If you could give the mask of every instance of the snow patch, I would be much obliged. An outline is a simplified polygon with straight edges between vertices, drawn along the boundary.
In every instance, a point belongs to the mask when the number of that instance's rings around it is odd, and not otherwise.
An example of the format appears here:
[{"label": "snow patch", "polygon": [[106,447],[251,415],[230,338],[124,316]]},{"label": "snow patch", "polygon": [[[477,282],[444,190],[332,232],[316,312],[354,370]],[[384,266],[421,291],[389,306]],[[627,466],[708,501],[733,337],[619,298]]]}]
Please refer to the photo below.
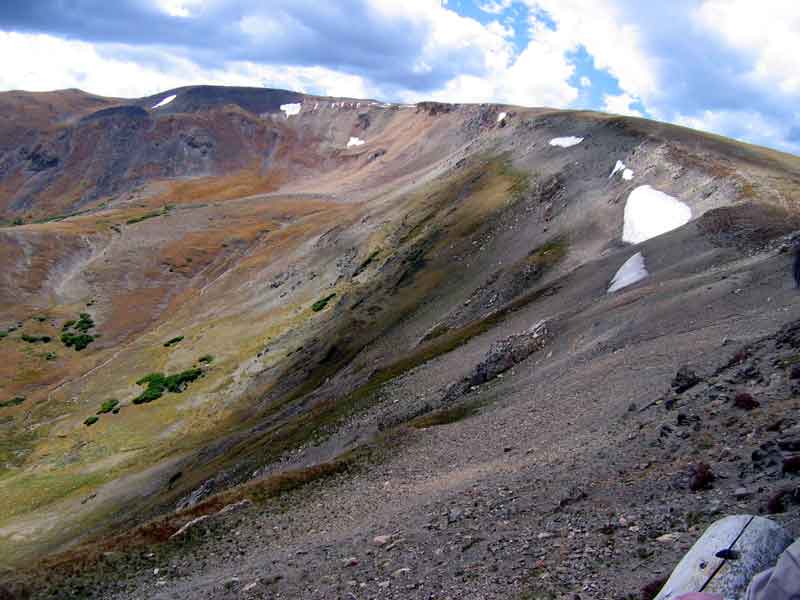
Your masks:
[{"label": "snow patch", "polygon": [[624,222],[622,240],[631,243],[639,243],[675,229],[689,222],[692,216],[691,208],[676,198],[655,189],[648,185],[636,187],[629,195],[624,212]]},{"label": "snow patch", "polygon": [[506,118],[507,114],[506,112],[503,112],[499,113],[497,118],[497,122],[499,122]]},{"label": "snow patch", "polygon": [[647,277],[649,274],[645,266],[644,258],[641,252],[637,252],[626,261],[619,269],[614,276],[608,289],[609,294],[638,282]]},{"label": "snow patch", "polygon": [[150,108],[152,109],[156,109],[164,106],[168,104],[173,101],[176,97],[176,95],[171,95],[164,98],[156,104]]},{"label": "snow patch", "polygon": [[300,103],[291,103],[287,104],[280,105],[280,110],[284,112],[287,118],[299,114],[301,110],[302,106]]},{"label": "snow patch", "polygon": [[366,142],[357,137],[350,137],[349,142],[348,140],[347,147],[349,148],[355,146],[360,146],[362,145]]},{"label": "snow patch", "polygon": [[622,178],[629,181],[633,179],[634,173],[631,169],[627,168],[625,164],[621,160],[617,160],[615,165],[609,177],[610,178],[614,176],[618,172],[622,171]]},{"label": "snow patch", "polygon": [[552,146],[556,146],[566,148],[574,146],[582,142],[584,138],[580,137],[569,136],[567,137],[559,137],[551,139],[549,143]]}]

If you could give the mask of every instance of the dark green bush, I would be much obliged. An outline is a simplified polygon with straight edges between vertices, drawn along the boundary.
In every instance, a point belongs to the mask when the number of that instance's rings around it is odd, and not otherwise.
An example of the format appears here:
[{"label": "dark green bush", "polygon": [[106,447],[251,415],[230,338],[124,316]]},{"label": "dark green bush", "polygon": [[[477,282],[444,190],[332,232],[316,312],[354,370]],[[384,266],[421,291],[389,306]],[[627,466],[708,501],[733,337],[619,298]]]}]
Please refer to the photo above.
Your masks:
[{"label": "dark green bush", "polygon": [[89,426],[90,426],[98,422],[99,418],[96,416],[90,416],[84,421],[84,425]]},{"label": "dark green bush", "polygon": [[174,393],[179,393],[185,390],[188,384],[199,378],[203,373],[202,369],[197,368],[194,368],[166,377],[165,384],[167,391]]},{"label": "dark green bush", "polygon": [[330,300],[336,296],[336,293],[332,293],[332,294],[320,299],[313,304],[311,308],[315,312],[321,311],[326,307]]},{"label": "dark green bush", "polygon": [[185,336],[181,336],[183,335],[172,338],[164,343],[164,347],[170,347],[177,344],[183,340]]},{"label": "dark green bush", "polygon": [[203,370],[199,368],[193,368],[182,372],[168,376],[161,373],[153,373],[149,374],[137,381],[137,385],[147,385],[145,391],[133,400],[133,404],[139,404],[148,403],[161,397],[167,391],[173,393],[180,393],[185,390],[188,384],[202,376]]},{"label": "dark green bush", "polygon": [[57,355],[53,352],[47,352],[44,357],[47,361],[52,361],[57,359]]},{"label": "dark green bush", "polygon": [[15,406],[22,404],[25,400],[25,397],[18,396],[8,400],[0,402],[0,408],[3,408]]},{"label": "dark green bush", "polygon": [[63,325],[61,330],[65,331],[72,327],[76,322],[75,320],[67,320]]},{"label": "dark green bush", "polygon": [[49,336],[39,336],[31,335],[24,333],[20,336],[22,340],[29,343],[48,343],[53,339]]},{"label": "dark green bush", "polygon": [[85,333],[96,325],[92,318],[88,313],[80,313],[78,322],[74,325],[75,329]]},{"label": "dark green bush", "polygon": [[95,340],[95,336],[87,334],[75,334],[68,332],[61,334],[61,341],[68,347],[73,347],[77,352],[85,348]]},{"label": "dark green bush", "polygon": [[118,407],[119,401],[115,399],[109,399],[103,402],[97,414],[103,414],[111,412]]},{"label": "dark green bush", "polygon": [[204,363],[211,363],[214,359],[213,355],[208,354],[199,358],[199,362]]}]

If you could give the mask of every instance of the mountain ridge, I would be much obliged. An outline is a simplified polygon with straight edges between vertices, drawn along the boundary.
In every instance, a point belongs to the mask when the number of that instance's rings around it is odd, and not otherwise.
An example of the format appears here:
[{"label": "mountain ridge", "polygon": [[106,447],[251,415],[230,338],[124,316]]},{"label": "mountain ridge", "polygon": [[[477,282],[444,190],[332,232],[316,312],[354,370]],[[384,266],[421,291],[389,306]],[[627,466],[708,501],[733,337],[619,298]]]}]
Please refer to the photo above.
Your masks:
[{"label": "mountain ridge", "polygon": [[[181,549],[168,539],[197,511],[246,498],[291,513],[292,493],[327,496],[343,485],[351,495],[335,502],[345,523],[364,508],[356,498],[359,484],[388,516],[392,502],[375,487],[387,463],[404,474],[396,484],[413,490],[408,519],[422,518],[428,502],[463,502],[467,481],[489,494],[487,484],[532,486],[525,478],[542,452],[564,492],[591,477],[591,471],[558,472],[558,463],[577,457],[565,440],[572,434],[597,451],[623,460],[629,403],[645,406],[684,361],[704,366],[722,360],[724,329],[733,326],[741,343],[771,334],[798,315],[787,248],[800,228],[800,158],[652,121],[581,111],[435,103],[390,106],[373,101],[306,96],[285,91],[190,86],[130,101],[51,96],[28,117],[0,121],[0,178],[0,207],[7,224],[0,228],[0,312],[2,397],[25,399],[0,409],[5,442],[0,448],[0,482],[8,492],[0,508],[0,562],[25,574],[24,563],[63,551],[76,564],[99,549],[122,553],[134,588],[156,597],[135,556],[147,550],[125,538],[116,546],[109,534],[155,520],[166,539],[143,537],[159,553]],[[647,185],[691,209],[689,222],[634,245],[621,240],[631,192]],[[607,290],[617,270],[637,251],[642,253],[645,277],[613,294]],[[642,382],[633,369],[607,371],[618,360],[633,362],[636,347],[646,348],[654,377]],[[507,451],[538,435],[529,454],[513,456],[514,468],[500,467]],[[313,597],[298,574],[287,578],[285,593]],[[549,332],[543,348],[523,336],[543,320]],[[577,401],[607,377],[615,382],[592,403]],[[415,446],[433,457],[430,474],[413,466]],[[94,338],[80,351],[62,341],[65,332]],[[0,93],[0,115],[17,112],[20,99]],[[500,597],[522,581],[511,577],[484,597]],[[92,579],[99,593],[125,597],[125,591]],[[225,592],[199,581],[194,592],[211,597]],[[608,442],[587,436],[589,424],[609,432]],[[280,543],[299,544],[311,533],[295,531]],[[633,172],[629,180],[614,172],[618,160]],[[572,381],[561,393],[547,377]],[[506,442],[500,424],[515,414]],[[418,428],[427,418],[452,423]],[[458,457],[436,439],[451,438]],[[547,407],[540,414],[531,393]],[[566,148],[551,142],[570,136]],[[679,468],[660,456],[666,470]],[[319,568],[335,568],[317,556]]]}]

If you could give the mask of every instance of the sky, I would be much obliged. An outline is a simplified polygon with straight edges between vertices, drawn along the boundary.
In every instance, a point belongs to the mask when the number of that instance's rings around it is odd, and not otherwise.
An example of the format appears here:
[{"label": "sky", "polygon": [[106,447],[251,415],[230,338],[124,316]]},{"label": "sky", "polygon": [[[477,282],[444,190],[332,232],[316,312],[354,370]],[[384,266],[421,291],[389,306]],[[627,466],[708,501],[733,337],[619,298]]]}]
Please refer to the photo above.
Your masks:
[{"label": "sky", "polygon": [[409,102],[431,99],[452,102],[492,102],[534,106],[593,109],[672,122],[800,154],[800,0],[787,0],[285,0],[1,0],[0,5],[0,90],[20,89],[40,91],[75,87],[106,96],[139,97],[185,85],[200,84],[267,86],[309,93]]}]

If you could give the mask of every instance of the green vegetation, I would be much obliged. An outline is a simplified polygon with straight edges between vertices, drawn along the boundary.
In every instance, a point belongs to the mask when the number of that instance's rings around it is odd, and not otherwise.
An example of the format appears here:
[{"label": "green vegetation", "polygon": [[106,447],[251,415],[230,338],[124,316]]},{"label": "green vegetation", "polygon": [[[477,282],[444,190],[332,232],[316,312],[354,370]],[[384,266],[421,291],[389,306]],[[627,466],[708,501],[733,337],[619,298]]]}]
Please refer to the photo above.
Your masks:
[{"label": "green vegetation", "polygon": [[98,411],[97,415],[109,413],[115,410],[119,404],[119,401],[115,399],[108,399],[103,403]]},{"label": "green vegetation", "polygon": [[98,422],[99,418],[100,417],[94,416],[90,416],[84,421],[84,425],[89,426],[90,426]]},{"label": "green vegetation", "polygon": [[[88,313],[80,313],[78,321],[70,320],[66,321],[62,328],[63,332],[60,339],[65,346],[72,347],[77,351],[82,350],[95,340],[97,336],[88,334],[88,330],[94,327],[95,323],[92,318]],[[74,329],[80,333],[72,333],[70,329]]]},{"label": "green vegetation", "polygon": [[52,337],[44,335],[42,336],[31,335],[24,333],[20,336],[22,340],[29,343],[48,343],[52,341]]},{"label": "green vegetation", "polygon": [[95,336],[87,334],[74,334],[69,332],[62,334],[61,339],[65,346],[72,347],[77,351],[79,351],[85,348],[95,340]]},{"label": "green vegetation", "polygon": [[161,373],[151,373],[140,379],[135,383],[141,386],[148,386],[143,392],[133,400],[133,404],[142,404],[151,402],[161,397],[165,392],[180,393],[185,390],[189,383],[194,381],[203,375],[203,370],[199,368],[193,368],[182,372],[168,376]]},{"label": "green vegetation", "polygon": [[311,307],[314,312],[319,312],[325,309],[330,300],[336,296],[336,292],[329,295],[316,301]]},{"label": "green vegetation", "polygon": [[45,360],[50,361],[56,360],[58,358],[57,357],[56,353],[52,352],[47,352],[44,356]]},{"label": "green vegetation", "polygon": [[179,343],[184,339],[183,335],[172,338],[163,344],[165,348],[166,347],[170,347]]},{"label": "green vegetation", "polygon": [[74,328],[84,333],[95,326],[95,323],[92,318],[88,313],[79,313],[79,320],[74,324]]},{"label": "green vegetation", "polygon": [[533,263],[544,268],[548,268],[554,265],[564,257],[567,253],[568,245],[564,238],[555,238],[530,252],[527,258],[528,262]]},{"label": "green vegetation", "polygon": [[17,396],[9,400],[4,401],[0,401],[0,408],[5,408],[10,407],[17,406],[21,404],[25,401],[25,397],[21,396]]},{"label": "green vegetation", "polygon": [[165,215],[172,209],[172,205],[165,205],[161,210],[157,211],[153,211],[130,219],[125,222],[129,225],[135,224],[143,221],[149,219]]},{"label": "green vegetation", "polygon": [[214,359],[213,355],[208,354],[198,358],[199,362],[207,364],[212,362]]},{"label": "green vegetation", "polygon": [[2,339],[8,336],[8,332],[4,330],[0,330],[0,339]]},{"label": "green vegetation", "polygon": [[44,322],[48,319],[46,318],[48,317],[39,315],[40,316],[34,316],[33,318],[36,320],[40,322]]}]

